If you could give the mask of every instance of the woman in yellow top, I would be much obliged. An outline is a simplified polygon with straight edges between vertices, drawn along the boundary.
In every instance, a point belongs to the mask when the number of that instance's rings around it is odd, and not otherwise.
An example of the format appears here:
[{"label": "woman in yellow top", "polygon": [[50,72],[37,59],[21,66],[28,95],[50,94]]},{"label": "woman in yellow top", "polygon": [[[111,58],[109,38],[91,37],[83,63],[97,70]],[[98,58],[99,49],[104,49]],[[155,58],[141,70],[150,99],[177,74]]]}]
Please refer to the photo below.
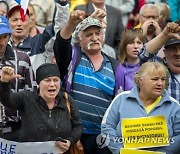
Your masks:
[{"label": "woman in yellow top", "polygon": [[102,121],[101,130],[103,134],[106,134],[106,142],[105,142],[108,147],[114,154],[125,153],[130,150],[124,148],[131,148],[131,150],[134,150],[134,153],[139,153],[133,149],[148,148],[147,151],[153,151],[164,152],[167,154],[176,154],[180,153],[180,145],[179,147],[180,139],[180,105],[174,98],[170,97],[168,93],[165,89],[166,75],[166,69],[162,63],[156,62],[147,62],[142,64],[140,68],[134,77],[136,85],[131,91],[127,91],[123,92],[116,96],[107,110]]}]

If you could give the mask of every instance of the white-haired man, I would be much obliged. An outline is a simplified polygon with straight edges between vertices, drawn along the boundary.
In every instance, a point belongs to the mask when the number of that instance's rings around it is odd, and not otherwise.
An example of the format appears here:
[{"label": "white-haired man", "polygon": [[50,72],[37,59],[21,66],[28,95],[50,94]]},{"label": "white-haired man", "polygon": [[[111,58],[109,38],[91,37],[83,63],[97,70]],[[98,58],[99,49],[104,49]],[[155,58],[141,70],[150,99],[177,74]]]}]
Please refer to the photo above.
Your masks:
[{"label": "white-haired man", "polygon": [[[83,134],[81,138],[81,141],[84,147],[84,152],[87,154],[97,153],[100,154],[106,154],[110,153],[107,147],[103,148],[97,144],[101,142],[96,142],[96,137],[100,134],[101,122],[103,116],[107,108],[112,100],[119,90],[123,90],[123,84],[121,83],[122,75],[117,69],[121,69],[118,61],[108,56],[102,52],[103,36],[103,26],[99,20],[90,16],[90,17],[84,19],[85,15],[85,12],[80,10],[74,10],[71,14],[69,19],[67,23],[59,33],[58,31],[56,38],[54,46],[54,51],[57,63],[61,73],[61,79],[65,81],[64,84],[66,89],[75,100],[81,116],[83,125]],[[77,25],[79,26],[79,35],[78,33],[80,47],[71,47],[71,36],[73,32]]]}]

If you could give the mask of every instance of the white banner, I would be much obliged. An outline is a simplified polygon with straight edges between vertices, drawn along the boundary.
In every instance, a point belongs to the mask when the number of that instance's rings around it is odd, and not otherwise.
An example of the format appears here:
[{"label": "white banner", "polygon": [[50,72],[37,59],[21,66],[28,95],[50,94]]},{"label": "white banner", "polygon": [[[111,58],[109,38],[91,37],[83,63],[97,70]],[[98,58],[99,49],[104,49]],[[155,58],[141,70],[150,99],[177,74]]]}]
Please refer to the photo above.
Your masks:
[{"label": "white banner", "polygon": [[39,142],[25,142],[23,143],[11,141],[0,138],[0,154],[57,154],[61,152],[59,148],[55,146],[55,141]]}]

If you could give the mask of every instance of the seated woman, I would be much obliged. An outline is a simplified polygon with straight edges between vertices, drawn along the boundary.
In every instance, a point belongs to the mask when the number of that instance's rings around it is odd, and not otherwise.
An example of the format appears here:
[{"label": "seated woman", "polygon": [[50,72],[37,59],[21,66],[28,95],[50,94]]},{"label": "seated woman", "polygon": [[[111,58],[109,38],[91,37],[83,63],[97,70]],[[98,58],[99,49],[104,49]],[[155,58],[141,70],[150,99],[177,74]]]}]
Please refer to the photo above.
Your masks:
[{"label": "seated woman", "polygon": [[36,80],[39,86],[38,93],[27,91],[23,91],[14,93],[10,91],[9,86],[9,81],[21,76],[14,73],[14,68],[6,66],[2,68],[0,83],[0,100],[4,106],[18,110],[19,110],[22,116],[22,122],[20,134],[19,141],[24,142],[38,142],[51,141],[55,140],[59,137],[64,138],[66,143],[58,141],[56,143],[63,153],[68,151],[69,147],[77,142],[80,138],[82,131],[82,126],[80,116],[77,108],[75,104],[73,99],[69,96],[69,101],[70,111],[71,115],[69,115],[69,111],[67,103],[67,99],[65,99],[64,94],[60,89],[60,73],[58,68],[56,64],[51,64],[46,63],[41,65],[36,72]]},{"label": "seated woman", "polygon": [[[136,86],[130,91],[123,92],[116,96],[107,110],[104,116],[101,129],[103,133],[107,134],[110,139],[110,143],[106,146],[115,154],[119,154],[119,152],[125,148],[142,148],[149,151],[153,151],[164,152],[167,154],[174,154],[180,152],[180,145],[179,147],[180,139],[180,106],[176,100],[169,96],[168,92],[165,90],[166,74],[166,68],[161,63],[155,62],[148,62],[143,64],[142,64],[140,68],[134,77]],[[154,138],[157,139],[166,140],[167,144],[161,144],[153,142]],[[138,142],[140,138],[142,142]],[[130,142],[126,141],[130,139]],[[150,131],[152,128],[152,132]]]}]

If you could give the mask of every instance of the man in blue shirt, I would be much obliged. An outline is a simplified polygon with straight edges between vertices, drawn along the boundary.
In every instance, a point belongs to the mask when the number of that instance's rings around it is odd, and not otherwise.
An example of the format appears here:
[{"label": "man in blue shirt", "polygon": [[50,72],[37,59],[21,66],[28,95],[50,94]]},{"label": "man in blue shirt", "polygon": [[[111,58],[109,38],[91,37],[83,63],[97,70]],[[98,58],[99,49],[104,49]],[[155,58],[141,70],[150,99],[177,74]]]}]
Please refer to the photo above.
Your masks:
[{"label": "man in blue shirt", "polygon": [[[84,152],[87,154],[97,153],[98,154],[106,154],[111,152],[107,148],[99,148],[96,141],[96,137],[100,134],[101,122],[104,114],[118,90],[124,88],[118,83],[123,77],[116,78],[116,74],[113,68],[114,63],[119,63],[118,61],[108,56],[102,52],[103,36],[103,26],[99,20],[90,16],[90,17],[84,19],[85,15],[84,11],[77,10],[72,12],[68,21],[61,31],[57,33],[55,42],[54,47],[54,51],[57,63],[61,73],[61,78],[64,79],[64,75],[67,79],[65,83],[65,88],[75,100],[80,113],[83,125],[83,134],[81,138],[82,143],[84,147]],[[79,30],[78,36],[80,47],[71,47],[71,36],[73,32],[78,24]]]}]

